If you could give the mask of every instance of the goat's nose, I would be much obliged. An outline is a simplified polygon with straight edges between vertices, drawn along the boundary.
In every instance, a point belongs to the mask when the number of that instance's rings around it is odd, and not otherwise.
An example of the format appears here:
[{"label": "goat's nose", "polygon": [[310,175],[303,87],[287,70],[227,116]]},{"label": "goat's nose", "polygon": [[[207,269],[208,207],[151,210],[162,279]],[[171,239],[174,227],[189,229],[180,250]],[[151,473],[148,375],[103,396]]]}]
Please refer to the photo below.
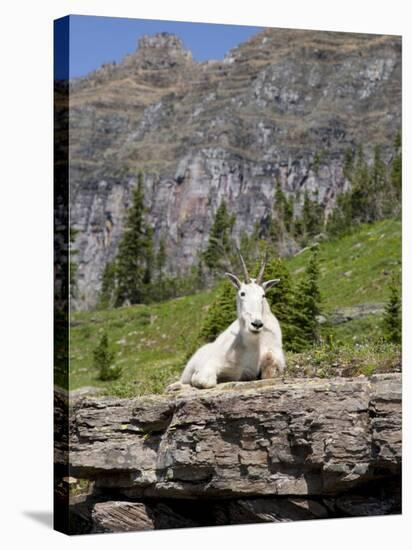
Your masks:
[{"label": "goat's nose", "polygon": [[254,328],[259,329],[263,327],[263,322],[259,320],[255,320],[251,323]]}]

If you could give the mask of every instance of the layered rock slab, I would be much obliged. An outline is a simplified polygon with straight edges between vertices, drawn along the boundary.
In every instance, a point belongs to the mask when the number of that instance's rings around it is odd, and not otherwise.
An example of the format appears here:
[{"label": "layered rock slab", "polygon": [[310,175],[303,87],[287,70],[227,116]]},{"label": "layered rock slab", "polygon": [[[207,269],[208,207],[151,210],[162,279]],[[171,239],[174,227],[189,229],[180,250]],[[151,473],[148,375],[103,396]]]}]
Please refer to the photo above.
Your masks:
[{"label": "layered rock slab", "polygon": [[384,374],[368,378],[267,381],[223,384],[212,390],[187,390],[174,394],[131,399],[97,398],[80,398],[73,404],[70,419],[70,472],[77,477],[93,479],[98,492],[114,491],[123,498],[228,498],[289,495],[304,496],[333,495],[358,488],[365,484],[401,475],[401,378],[399,374]]}]

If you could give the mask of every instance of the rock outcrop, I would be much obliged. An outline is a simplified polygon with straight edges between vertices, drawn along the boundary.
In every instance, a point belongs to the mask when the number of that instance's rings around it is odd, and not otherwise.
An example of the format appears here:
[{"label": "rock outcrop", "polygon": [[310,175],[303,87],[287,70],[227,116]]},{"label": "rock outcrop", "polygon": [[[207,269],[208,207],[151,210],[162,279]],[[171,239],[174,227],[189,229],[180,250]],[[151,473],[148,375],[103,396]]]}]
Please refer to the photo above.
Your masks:
[{"label": "rock outcrop", "polygon": [[[274,380],[223,384],[212,390],[187,390],[178,393],[130,399],[80,397],[70,404],[70,476],[90,482],[92,489],[85,498],[72,500],[72,517],[81,519],[91,531],[108,531],[272,521],[396,513],[400,512],[401,438],[401,378],[399,374],[383,374],[369,378],[288,380],[283,382]],[[60,408],[61,396],[56,392],[56,408]]]},{"label": "rock outcrop", "polygon": [[[138,170],[145,171],[146,198],[156,243],[164,236],[169,259],[166,270],[176,274],[192,265],[197,253],[205,248],[214,215],[223,197],[237,220],[233,230],[235,239],[244,231],[251,233],[257,223],[264,227],[273,204],[276,179],[287,195],[293,194],[299,209],[305,190],[324,205],[326,213],[333,208],[337,195],[349,185],[343,173],[345,151],[362,144],[369,158],[375,145],[382,145],[385,162],[392,157],[391,145],[401,123],[401,37],[267,28],[228,53],[223,61],[196,62],[177,37],[163,33],[142,39],[137,50],[117,65],[108,64],[86,77],[70,83],[70,191],[71,223],[78,231],[75,242],[78,292],[73,304],[78,308],[87,308],[95,304],[104,265],[114,257],[122,231],[124,218]],[[293,242],[285,242],[282,254],[293,252]]]}]

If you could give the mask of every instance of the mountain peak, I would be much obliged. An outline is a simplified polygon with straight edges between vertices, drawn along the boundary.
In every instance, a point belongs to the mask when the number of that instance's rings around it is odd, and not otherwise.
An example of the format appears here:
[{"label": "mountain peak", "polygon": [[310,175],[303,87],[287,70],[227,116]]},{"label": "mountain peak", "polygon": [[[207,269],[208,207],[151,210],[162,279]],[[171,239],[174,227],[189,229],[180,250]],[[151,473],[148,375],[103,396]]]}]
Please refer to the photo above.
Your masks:
[{"label": "mountain peak", "polygon": [[166,32],[163,32],[152,35],[144,35],[139,39],[138,44],[137,56],[142,63],[149,68],[154,68],[158,66],[162,68],[169,66],[180,65],[192,60],[192,53],[184,47],[182,40],[177,35]]},{"label": "mountain peak", "polygon": [[138,49],[178,49],[185,50],[182,40],[176,35],[172,33],[164,32],[160,32],[152,35],[143,35],[138,41]]}]

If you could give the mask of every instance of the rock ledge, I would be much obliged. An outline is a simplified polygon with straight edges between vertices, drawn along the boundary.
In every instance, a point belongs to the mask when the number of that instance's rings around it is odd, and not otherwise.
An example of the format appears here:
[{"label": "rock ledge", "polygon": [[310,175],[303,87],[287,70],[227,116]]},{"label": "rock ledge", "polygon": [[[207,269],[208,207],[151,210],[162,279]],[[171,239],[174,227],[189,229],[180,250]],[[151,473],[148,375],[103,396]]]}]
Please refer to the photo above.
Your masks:
[{"label": "rock ledge", "polygon": [[[102,398],[80,396],[70,403],[70,475],[92,481],[93,490],[78,508],[88,507],[92,530],[126,530],[256,521],[285,521],[318,517],[334,517],[396,513],[400,510],[401,437],[401,375],[384,374],[371,377],[248,382],[223,384],[212,390],[189,390],[171,394],[130,399]],[[56,391],[56,408],[62,396]],[[209,510],[205,520],[204,507]]]}]

